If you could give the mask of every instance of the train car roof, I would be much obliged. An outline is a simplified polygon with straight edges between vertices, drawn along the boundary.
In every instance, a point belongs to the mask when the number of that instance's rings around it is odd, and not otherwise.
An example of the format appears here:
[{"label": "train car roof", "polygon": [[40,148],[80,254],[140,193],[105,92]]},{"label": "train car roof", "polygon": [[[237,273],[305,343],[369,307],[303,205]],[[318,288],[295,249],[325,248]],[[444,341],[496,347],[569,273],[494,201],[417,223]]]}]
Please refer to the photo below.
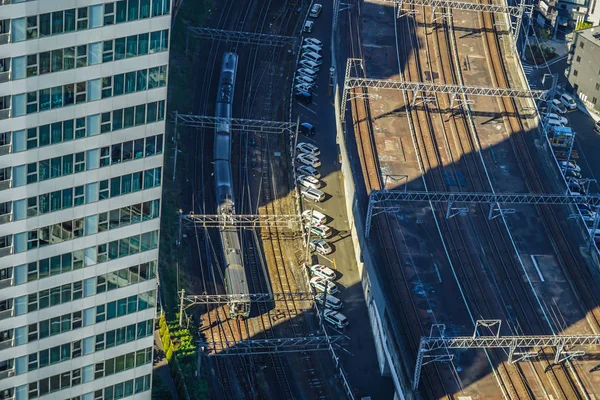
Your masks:
[{"label": "train car roof", "polygon": [[246,279],[246,275],[244,267],[241,265],[230,265],[225,272],[228,284],[228,290],[230,294],[248,294],[248,285]]}]

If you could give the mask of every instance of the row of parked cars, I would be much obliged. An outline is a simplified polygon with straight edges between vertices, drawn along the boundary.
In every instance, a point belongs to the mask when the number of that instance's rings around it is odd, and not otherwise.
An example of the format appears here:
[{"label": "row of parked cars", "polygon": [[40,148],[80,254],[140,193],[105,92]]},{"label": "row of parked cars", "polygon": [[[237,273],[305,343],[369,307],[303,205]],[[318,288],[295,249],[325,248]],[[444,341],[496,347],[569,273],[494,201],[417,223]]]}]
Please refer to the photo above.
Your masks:
[{"label": "row of parked cars", "polygon": [[311,275],[310,284],[313,288],[319,292],[315,297],[317,304],[325,308],[323,312],[324,320],[340,329],[346,327],[349,323],[347,318],[338,311],[343,305],[342,301],[333,295],[339,292],[338,288],[334,282],[337,278],[336,272],[332,269],[322,264],[316,264],[309,267]]},{"label": "row of parked cars", "polygon": [[301,54],[298,64],[294,80],[294,88],[295,98],[299,101],[305,104],[312,104],[313,90],[317,82],[321,66],[323,64],[322,43],[320,40],[313,38],[304,38],[302,47],[300,48]]}]

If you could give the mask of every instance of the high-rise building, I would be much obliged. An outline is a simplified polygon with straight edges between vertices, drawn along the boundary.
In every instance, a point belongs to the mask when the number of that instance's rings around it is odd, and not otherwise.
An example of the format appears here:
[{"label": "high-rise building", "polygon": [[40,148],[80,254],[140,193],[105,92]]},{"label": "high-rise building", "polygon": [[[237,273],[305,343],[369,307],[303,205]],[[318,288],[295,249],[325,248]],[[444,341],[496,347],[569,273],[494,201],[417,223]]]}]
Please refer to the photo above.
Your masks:
[{"label": "high-rise building", "polygon": [[171,0],[0,0],[0,399],[149,399],[152,373],[153,320],[155,316],[159,226],[171,16]]}]

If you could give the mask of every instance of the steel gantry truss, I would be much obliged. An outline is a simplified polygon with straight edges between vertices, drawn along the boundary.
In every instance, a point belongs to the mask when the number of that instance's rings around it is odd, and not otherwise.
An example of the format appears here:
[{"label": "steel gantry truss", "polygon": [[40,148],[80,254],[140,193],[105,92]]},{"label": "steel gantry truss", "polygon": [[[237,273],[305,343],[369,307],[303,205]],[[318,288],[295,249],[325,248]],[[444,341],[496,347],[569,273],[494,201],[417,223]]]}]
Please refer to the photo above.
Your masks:
[{"label": "steel gantry truss", "polygon": [[286,36],[258,33],[237,31],[225,30],[202,27],[188,27],[186,34],[186,51],[188,48],[188,40],[190,36],[193,37],[203,39],[218,40],[241,43],[252,45],[265,45],[278,47],[296,43],[298,39],[294,36]]},{"label": "steel gantry truss", "polygon": [[[413,382],[413,389],[418,388],[422,366],[435,362],[447,362],[452,361],[453,355],[449,353],[449,349],[494,349],[499,348],[508,350],[508,362],[513,363],[538,356],[544,348],[553,348],[555,352],[554,364],[557,364],[572,358],[584,355],[585,351],[580,349],[572,350],[573,346],[600,346],[600,335],[539,335],[505,336],[500,335],[500,320],[481,320],[476,322],[473,336],[451,337],[443,335],[446,327],[442,324],[432,325],[429,336],[421,336],[417,357]],[[478,330],[483,327],[490,328],[491,335],[480,335]]]},{"label": "steel gantry truss", "polygon": [[232,215],[203,215],[190,213],[186,215],[180,213],[180,217],[184,226],[188,226],[193,225],[206,228],[268,228],[287,229],[298,232],[302,232],[301,216],[297,215],[240,215],[236,214]]},{"label": "steel gantry truss", "polygon": [[365,226],[365,233],[368,238],[372,221],[372,217],[383,212],[389,212],[394,213],[399,211],[398,203],[407,202],[426,202],[447,203],[448,207],[446,217],[450,217],[468,212],[468,208],[453,208],[454,203],[490,204],[490,211],[488,218],[492,218],[515,211],[510,209],[500,210],[499,204],[523,204],[546,205],[575,204],[587,204],[593,207],[600,207],[600,196],[596,195],[545,194],[515,193],[506,193],[502,194],[477,192],[436,192],[392,190],[378,190],[370,193]]},{"label": "steel gantry truss", "polygon": [[195,295],[184,295],[184,300],[187,304],[184,305],[184,310],[192,306],[197,305],[222,304],[228,304],[234,302],[240,302],[244,301],[268,303],[279,301],[314,301],[314,295],[309,292],[290,292],[288,293],[272,293],[236,294],[221,294],[211,295],[207,294]]},{"label": "steel gantry truss", "polygon": [[241,118],[219,118],[212,116],[207,116],[188,114],[182,114],[176,113],[174,116],[174,121],[176,125],[198,128],[214,128],[219,125],[223,124],[228,125],[231,130],[241,130],[250,131],[258,133],[265,133],[278,134],[287,132],[293,135],[296,131],[297,123],[293,122],[274,121],[245,119]]},{"label": "steel gantry truss", "polygon": [[529,8],[533,8],[532,6],[522,5],[516,6],[512,6],[497,4],[484,4],[480,3],[450,0],[380,0],[381,2],[394,3],[401,7],[406,4],[407,5],[427,6],[437,8],[449,8],[464,11],[486,12],[495,13],[505,13],[515,17],[521,16]]},{"label": "steel gantry truss", "polygon": [[317,336],[297,338],[264,339],[258,340],[225,341],[221,342],[200,342],[199,345],[204,352],[211,353],[210,356],[243,356],[276,353],[285,353],[315,351],[329,351],[331,347],[339,348],[345,337],[328,335],[326,336]]},{"label": "steel gantry truss", "polygon": [[[413,105],[419,100],[426,101],[433,99],[432,94],[437,93],[447,94],[451,96],[452,103],[457,100],[464,104],[468,96],[506,97],[521,98],[531,98],[544,100],[549,99],[554,95],[551,90],[538,90],[488,87],[480,86],[430,83],[420,82],[409,82],[398,80],[367,78],[362,64],[362,60],[353,58],[349,58],[347,61],[341,104],[341,117],[343,122],[345,118],[345,114],[350,93],[353,89],[362,88],[389,89],[414,92],[415,98],[413,101]],[[362,72],[363,77],[352,76],[352,71],[358,72]],[[364,97],[369,95],[362,93],[354,96],[357,97]]]}]

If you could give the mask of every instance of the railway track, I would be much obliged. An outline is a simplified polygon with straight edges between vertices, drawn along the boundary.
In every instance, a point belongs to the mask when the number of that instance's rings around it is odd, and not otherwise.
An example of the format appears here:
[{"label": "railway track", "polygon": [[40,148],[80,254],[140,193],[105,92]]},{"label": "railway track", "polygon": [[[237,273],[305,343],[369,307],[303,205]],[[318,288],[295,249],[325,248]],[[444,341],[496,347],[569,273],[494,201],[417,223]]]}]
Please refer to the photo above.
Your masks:
[{"label": "railway track", "polygon": [[[536,307],[519,275],[520,265],[515,259],[515,249],[503,224],[497,221],[478,223],[470,222],[470,230],[485,232],[485,240],[480,241],[488,244],[486,252],[495,255],[487,267],[488,274],[479,279],[476,271],[467,272],[465,265],[474,265],[468,246],[460,234],[461,230],[454,228],[450,233],[452,254],[460,253],[459,264],[464,275],[463,282],[476,281],[479,288],[468,287],[464,290],[471,299],[483,300],[485,306],[474,311],[478,315],[486,315],[491,309],[481,280],[486,279],[497,288],[501,303],[506,307],[507,300],[516,311],[510,312],[505,309],[504,319],[512,321],[518,334],[524,329],[529,333],[546,332],[545,323],[536,312]],[[430,138],[420,135],[419,146],[426,151],[425,159],[430,170],[441,171],[443,163],[451,160],[456,164],[463,164],[462,170],[467,172],[469,182],[475,191],[488,191],[490,182],[474,155],[477,150],[476,140],[470,133],[466,114],[449,112],[450,98],[437,96],[436,101],[437,110],[447,110],[438,114],[441,120],[439,131],[431,117],[432,111],[426,106],[422,107],[423,113],[413,110],[414,116],[421,132],[429,132]],[[559,398],[580,398],[575,386],[563,369],[556,371],[551,368],[548,375],[545,368],[551,363],[548,355],[544,354],[545,364],[527,362],[528,375],[548,398],[548,394],[543,387],[547,382]],[[499,365],[501,384],[505,396],[512,398],[537,398],[528,381],[522,366],[503,365],[504,354],[495,354],[494,359]],[[460,72],[455,70],[453,57],[449,50],[452,45],[447,29],[435,29],[433,46],[438,53],[429,58],[437,59],[442,83],[458,83]],[[359,133],[359,150],[362,166],[370,171],[364,173],[368,191],[379,187],[378,170],[369,130],[355,124],[355,128]],[[378,239],[383,245],[390,270],[400,271],[404,275],[396,246],[383,231],[399,230],[388,219],[381,223],[389,228],[379,231]],[[412,300],[409,305],[404,302],[408,309],[412,309],[412,320],[407,313],[402,314],[408,323],[402,326],[413,326],[419,337],[422,333],[422,323],[418,317],[419,311]],[[368,106],[364,108],[354,102],[352,110],[358,121],[366,121]],[[429,185],[436,190],[447,190],[443,177],[440,173]],[[405,287],[401,288],[402,298],[411,298],[408,280],[402,276]],[[425,81],[422,72],[416,71],[407,80]],[[430,392],[436,390],[430,382],[425,385]],[[448,160],[444,160],[440,147],[447,152]],[[411,345],[416,351],[416,340],[411,340]],[[507,285],[501,289],[498,284],[499,280]],[[434,70],[430,60],[429,73]],[[442,48],[448,49],[448,54],[443,53]],[[457,243],[456,237],[461,238],[462,243]],[[487,215],[481,207],[479,213]],[[421,15],[429,15],[423,9]],[[436,137],[435,132],[444,132]],[[488,34],[494,30],[486,29]],[[421,75],[414,79],[414,74]],[[429,41],[427,35],[424,43]]]}]

